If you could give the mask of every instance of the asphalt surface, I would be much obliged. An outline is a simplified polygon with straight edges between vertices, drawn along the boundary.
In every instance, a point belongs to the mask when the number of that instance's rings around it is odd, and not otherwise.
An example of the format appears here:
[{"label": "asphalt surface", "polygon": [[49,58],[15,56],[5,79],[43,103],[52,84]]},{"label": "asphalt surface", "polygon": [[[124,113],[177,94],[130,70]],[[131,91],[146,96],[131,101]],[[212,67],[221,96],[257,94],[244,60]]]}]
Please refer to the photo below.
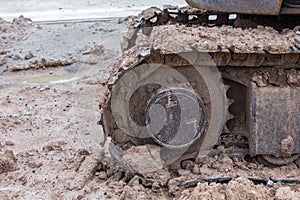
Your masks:
[{"label": "asphalt surface", "polygon": [[164,5],[174,5],[183,6],[188,4],[183,0],[150,0],[152,1],[124,0],[120,1],[114,0],[106,1],[108,0],[72,0],[74,1],[66,0],[57,1],[39,0],[29,0],[25,1],[21,0],[14,0],[6,1],[2,0],[0,3],[0,17],[6,20],[11,20],[22,15],[31,18],[34,22],[43,21],[70,20],[79,19],[103,19],[115,17],[125,17],[131,15],[137,15],[140,11],[152,6],[156,6],[161,7]]}]

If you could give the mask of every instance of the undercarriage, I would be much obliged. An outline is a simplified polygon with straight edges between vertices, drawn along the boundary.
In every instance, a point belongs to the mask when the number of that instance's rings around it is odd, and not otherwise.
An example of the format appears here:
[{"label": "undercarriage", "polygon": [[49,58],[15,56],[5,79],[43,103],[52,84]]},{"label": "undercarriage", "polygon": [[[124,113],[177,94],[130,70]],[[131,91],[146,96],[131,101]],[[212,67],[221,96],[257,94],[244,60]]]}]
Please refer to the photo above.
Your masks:
[{"label": "undercarriage", "polygon": [[108,82],[106,93],[101,102],[103,117],[102,124],[106,136],[111,138],[118,150],[113,152],[113,157],[124,165],[123,155],[134,147],[152,145],[157,147],[163,165],[178,168],[184,160],[201,158],[222,147],[226,148],[235,147],[246,151],[245,155],[256,157],[263,163],[269,165],[285,165],[298,159],[300,155],[300,50],[299,21],[289,14],[276,16],[219,13],[188,7],[181,8],[166,6],[163,10],[152,8],[146,10],[133,21],[123,45],[123,57],[114,65],[114,69]]}]

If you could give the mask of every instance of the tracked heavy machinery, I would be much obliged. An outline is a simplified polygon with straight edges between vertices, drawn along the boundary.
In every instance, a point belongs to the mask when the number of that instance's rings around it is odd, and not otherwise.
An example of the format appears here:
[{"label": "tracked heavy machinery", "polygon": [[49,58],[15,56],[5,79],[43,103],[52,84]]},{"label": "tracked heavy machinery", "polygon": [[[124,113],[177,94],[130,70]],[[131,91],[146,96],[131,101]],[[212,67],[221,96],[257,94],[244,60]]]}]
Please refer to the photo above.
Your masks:
[{"label": "tracked heavy machinery", "polygon": [[110,149],[114,159],[123,162],[127,151],[138,153],[137,148],[145,146],[158,149],[158,153],[151,150],[149,156],[159,155],[164,165],[178,167],[183,160],[206,156],[212,150],[221,146],[243,149],[252,157],[256,157],[265,164],[286,165],[298,159],[300,154],[300,0],[239,0],[235,1],[211,0],[187,0],[189,6],[181,8],[166,5],[163,9],[153,7],[146,10],[133,20],[123,44],[123,56],[114,66],[101,106],[103,117],[101,121],[105,134],[117,148]]}]

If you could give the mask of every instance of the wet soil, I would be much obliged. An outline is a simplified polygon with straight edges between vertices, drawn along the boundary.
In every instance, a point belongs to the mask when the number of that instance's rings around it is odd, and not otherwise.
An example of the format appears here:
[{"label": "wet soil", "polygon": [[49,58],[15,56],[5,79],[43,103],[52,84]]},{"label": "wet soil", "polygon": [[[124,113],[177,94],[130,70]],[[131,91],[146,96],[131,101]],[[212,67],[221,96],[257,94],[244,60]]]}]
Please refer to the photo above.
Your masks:
[{"label": "wet soil", "polygon": [[[111,65],[121,55],[120,43],[127,30],[128,22],[123,20],[116,20],[101,22],[62,24],[37,26],[32,24],[27,18],[19,18],[21,23],[0,22],[0,38],[7,38],[1,41],[0,108],[0,199],[7,199],[189,199],[300,199],[300,185],[295,183],[284,183],[275,180],[291,180],[300,179],[300,160],[287,166],[270,168],[258,163],[255,158],[248,158],[223,154],[194,161],[186,161],[180,170],[170,171],[163,168],[155,172],[139,174],[129,173],[115,169],[103,163],[104,158],[100,143],[103,139],[102,129],[97,123],[100,115],[98,105],[104,90],[103,84],[107,78],[111,69]],[[61,66],[61,62],[70,62],[65,66]],[[144,158],[136,157],[137,161],[141,158],[145,162]]]}]

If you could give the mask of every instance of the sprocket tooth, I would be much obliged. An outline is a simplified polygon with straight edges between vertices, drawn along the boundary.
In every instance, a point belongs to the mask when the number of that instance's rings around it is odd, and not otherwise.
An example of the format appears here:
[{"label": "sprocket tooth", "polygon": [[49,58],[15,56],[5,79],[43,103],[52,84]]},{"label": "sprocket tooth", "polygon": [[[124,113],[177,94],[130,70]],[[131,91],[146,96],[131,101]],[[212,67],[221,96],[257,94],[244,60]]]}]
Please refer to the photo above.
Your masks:
[{"label": "sprocket tooth", "polygon": [[226,93],[227,93],[230,88],[230,85],[224,85],[224,86]]},{"label": "sprocket tooth", "polygon": [[235,102],[234,99],[229,99],[228,97],[227,102],[228,108],[229,110],[229,106],[230,106]]},{"label": "sprocket tooth", "polygon": [[228,111],[226,114],[226,117],[225,118],[226,122],[234,118],[234,115],[232,114]]}]

